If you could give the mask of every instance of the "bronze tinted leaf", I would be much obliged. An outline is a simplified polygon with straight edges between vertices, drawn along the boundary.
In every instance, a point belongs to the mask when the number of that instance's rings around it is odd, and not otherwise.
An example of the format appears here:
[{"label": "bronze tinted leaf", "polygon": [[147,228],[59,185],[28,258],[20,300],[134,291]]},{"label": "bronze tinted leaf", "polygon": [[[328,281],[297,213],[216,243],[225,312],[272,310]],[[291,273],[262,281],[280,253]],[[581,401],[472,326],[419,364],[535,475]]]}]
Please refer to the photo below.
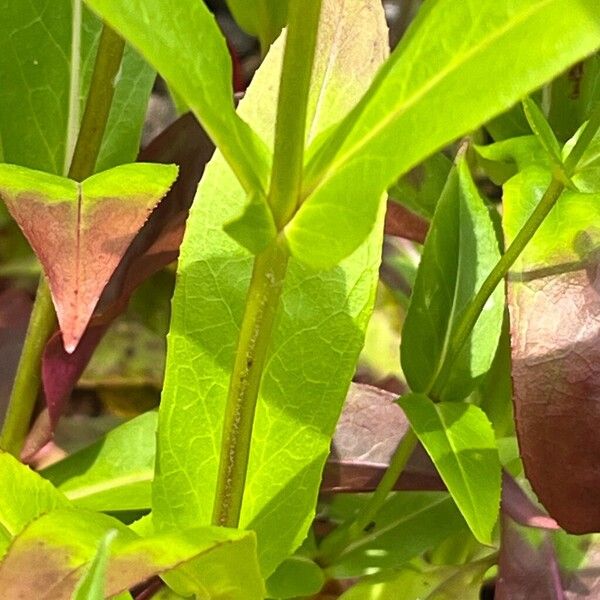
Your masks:
[{"label": "bronze tinted leaf", "polygon": [[[515,414],[520,448],[527,476],[540,500],[561,526],[572,533],[600,531],[600,435],[600,246],[600,195],[566,191],[509,274],[509,302],[511,326]],[[512,240],[543,194],[550,180],[548,170],[531,166],[508,181],[504,188],[504,227],[508,243]]]},{"label": "bronze tinted leaf", "polygon": [[133,239],[156,205],[168,191],[177,175],[176,166],[139,164],[120,166],[90,177],[82,183],[13,165],[0,165],[0,194],[12,215],[23,231],[40,260],[49,283],[66,351],[72,353],[78,345],[103,290]]}]

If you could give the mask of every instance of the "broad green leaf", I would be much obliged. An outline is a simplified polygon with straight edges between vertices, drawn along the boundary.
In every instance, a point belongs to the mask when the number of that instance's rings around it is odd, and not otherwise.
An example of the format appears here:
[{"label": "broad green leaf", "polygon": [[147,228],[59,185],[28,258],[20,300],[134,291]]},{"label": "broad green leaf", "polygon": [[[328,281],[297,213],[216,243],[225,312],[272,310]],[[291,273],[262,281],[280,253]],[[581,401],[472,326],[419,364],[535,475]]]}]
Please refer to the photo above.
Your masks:
[{"label": "broad green leaf", "polygon": [[100,511],[117,511],[146,509],[150,507],[151,483],[154,475],[155,439],[157,420],[157,413],[153,411],[144,414],[110,431],[104,438],[42,471],[41,475],[49,480],[77,506]]},{"label": "broad green leaf", "polygon": [[[259,395],[240,527],[256,530],[262,572],[265,577],[302,542],[313,518],[322,468],[362,343],[376,290],[382,238],[382,210],[377,227],[362,247],[340,266],[325,273],[309,269],[294,260],[290,262]],[[252,265],[252,256],[223,231],[223,225],[242,212],[247,197],[220,154],[216,155],[205,171],[188,223],[181,252],[168,347],[167,372],[159,416],[157,476],[153,488],[153,519],[158,529],[210,523],[219,457],[225,401]],[[313,136],[345,113],[365,88],[384,55],[387,37],[380,0],[352,0],[341,4],[335,0],[326,0],[323,6],[325,27],[321,30],[309,106],[309,136]],[[272,140],[277,89],[283,46],[281,38],[272,48],[240,105],[240,111],[265,139]]]},{"label": "broad green leaf", "polygon": [[92,561],[88,566],[84,574],[79,581],[72,595],[71,600],[104,600],[105,596],[105,584],[106,572],[111,545],[118,533],[116,529],[110,529],[101,540],[95,555]]},{"label": "broad green leaf", "polygon": [[87,4],[98,13],[154,66],[172,89],[177,93],[196,115],[206,131],[215,142],[247,192],[265,192],[269,164],[268,153],[262,141],[236,113],[233,101],[231,59],[223,36],[204,2],[181,2],[177,0],[86,0]]},{"label": "broad green leaf", "polygon": [[72,509],[58,509],[42,516],[33,522],[13,540],[9,550],[0,563],[0,586],[7,598],[34,598],[58,600],[70,600],[80,578],[90,569],[100,543],[110,531],[119,532],[111,544],[110,558],[106,570],[105,589],[107,597],[119,594],[157,574],[174,581],[186,596],[195,594],[200,599],[263,600],[263,584],[258,571],[255,536],[251,533],[221,528],[199,528],[140,538],[115,519],[99,513]]},{"label": "broad green leaf", "polygon": [[479,561],[458,566],[442,566],[438,567],[428,564],[424,561],[417,561],[399,571],[388,571],[365,579],[340,596],[340,600],[385,600],[395,598],[407,600],[479,600],[484,575],[493,564],[493,559],[483,559]]},{"label": "broad green leaf", "polygon": [[326,580],[325,575],[322,570],[315,562],[304,556],[295,555],[283,561],[267,581],[267,592],[270,598],[284,599],[311,596],[318,593],[324,585]]},{"label": "broad green leaf", "polygon": [[442,192],[452,166],[452,161],[441,152],[433,155],[400,178],[388,191],[389,195],[394,199],[407,207],[414,212],[428,219],[433,217],[438,200]]},{"label": "broad green leaf", "polygon": [[2,490],[0,498],[0,556],[3,555],[11,540],[16,535],[30,522],[42,514],[49,511],[62,506],[68,506],[68,500],[48,482],[9,454],[4,452],[0,452],[0,490]]},{"label": "broad green leaf", "polygon": [[380,570],[397,567],[433,548],[443,540],[467,527],[452,498],[447,493],[437,492],[400,492],[391,496],[374,519],[374,524],[368,533],[355,542],[348,546],[328,571],[341,579],[371,574]]},{"label": "broad green leaf", "polygon": [[289,0],[226,0],[229,8],[238,24],[248,33],[258,38],[265,54],[270,45],[277,37],[286,23]]},{"label": "broad green leaf", "polygon": [[414,22],[357,107],[324,139],[319,140],[308,163],[304,182],[305,200],[294,218],[284,230],[293,255],[312,265],[323,267],[335,264],[360,244],[372,227],[377,215],[379,194],[401,175],[438,149],[508,108],[528,93],[600,46],[600,13],[597,9],[597,0],[464,0],[440,0],[424,3]]},{"label": "broad green leaf", "polygon": [[[452,172],[437,207],[426,241],[402,335],[401,360],[404,373],[412,391],[428,393],[436,382],[440,388],[440,400],[461,400],[472,391],[477,381],[490,367],[495,354],[503,320],[504,302],[503,286],[499,285],[484,308],[467,343],[456,356],[447,352],[457,325],[473,297],[500,257],[497,238],[491,216],[472,179],[466,160],[462,158],[456,171]],[[438,381],[441,372],[446,381]]]},{"label": "broad green leaf", "polygon": [[[51,6],[40,2],[23,3],[4,0],[0,4],[0,79],[11,84],[0,89],[0,137],[4,161],[61,175],[67,172],[86,101],[101,25],[100,21],[83,7],[80,0],[54,0]],[[154,79],[154,72],[130,47],[126,49],[97,166],[99,171],[134,160],[137,154],[147,101]]]},{"label": "broad green leaf", "polygon": [[551,159],[555,164],[562,165],[560,145],[551,127],[543,113],[535,101],[528,97],[522,101],[525,115],[532,130]]},{"label": "broad green leaf", "polygon": [[475,405],[463,403],[445,402],[436,404],[422,394],[411,394],[400,398],[399,402],[406,414],[416,434],[430,456],[454,500],[477,540],[484,544],[491,544],[493,530],[498,518],[501,486],[501,467],[493,429],[484,412]]},{"label": "broad green leaf", "polygon": [[13,165],[0,164],[0,196],[19,225],[39,258],[48,281],[67,352],[73,352],[83,334],[102,291],[135,236],[157,204],[168,191],[177,176],[177,166],[144,163],[119,166],[91,177],[80,183],[64,178]]}]

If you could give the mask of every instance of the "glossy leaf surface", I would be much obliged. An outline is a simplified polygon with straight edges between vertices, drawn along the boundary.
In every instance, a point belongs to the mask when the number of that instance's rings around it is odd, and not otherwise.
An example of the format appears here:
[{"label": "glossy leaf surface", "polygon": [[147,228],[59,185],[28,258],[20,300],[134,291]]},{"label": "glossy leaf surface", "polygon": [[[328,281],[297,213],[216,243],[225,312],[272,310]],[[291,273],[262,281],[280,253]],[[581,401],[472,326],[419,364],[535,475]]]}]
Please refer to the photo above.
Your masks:
[{"label": "glossy leaf surface", "polygon": [[[0,137],[5,161],[61,175],[67,172],[87,96],[101,24],[79,1],[55,0],[51,6],[41,2],[19,3],[4,0],[0,5],[0,78],[11,85],[3,85],[0,91]],[[154,72],[132,49],[126,48],[104,139],[97,166],[100,171],[132,160],[136,156],[149,93],[154,79]]]},{"label": "glossy leaf surface", "polygon": [[[473,181],[466,161],[462,158],[458,169],[450,175],[430,227],[402,333],[401,352],[402,367],[411,389],[416,392],[429,392],[436,382],[441,390],[441,400],[460,400],[472,391],[478,378],[486,372],[492,364],[501,330],[504,307],[504,295],[502,285],[498,287],[485,306],[467,342],[456,357],[447,351],[460,320],[472,299],[500,257],[497,238],[490,214]],[[444,370],[446,374],[444,381],[436,381]]]},{"label": "glossy leaf surface", "polygon": [[[312,265],[323,267],[335,264],[359,245],[373,225],[378,211],[378,197],[394,180],[441,147],[506,109],[546,81],[600,46],[600,14],[595,0],[473,0],[457,3],[452,0],[424,4],[412,25],[357,107],[325,139],[321,138],[308,164],[304,185],[306,199],[295,217],[284,230],[293,254]],[[495,86],[482,86],[480,81],[495,81]],[[452,106],[453,118],[448,118],[447,109]]]},{"label": "glossy leaf surface", "polygon": [[265,192],[269,159],[264,144],[242,119],[236,114],[233,101],[231,59],[224,39],[211,13],[203,2],[182,3],[178,0],[86,0],[88,5],[96,11],[155,67],[168,84],[190,108],[226,158],[247,192]]},{"label": "glossy leaf surface", "polygon": [[493,429],[483,411],[474,405],[463,403],[441,403],[435,404],[424,395],[412,394],[398,400],[419,439],[427,451],[474,535],[481,543],[490,544],[492,539],[492,531],[498,519],[501,487],[501,467]]},{"label": "glossy leaf surface", "polygon": [[23,231],[41,262],[48,280],[67,352],[73,352],[82,336],[103,290],[129,245],[156,205],[168,191],[177,175],[177,168],[173,165],[136,164],[123,165],[93,176],[79,184],[71,180],[11,165],[0,165],[0,196]]},{"label": "glossy leaf surface", "polygon": [[[378,272],[383,221],[381,214],[379,225],[367,242],[341,266],[324,273],[308,269],[294,260],[290,263],[260,390],[240,526],[257,531],[262,573],[266,576],[301,543],[312,520],[322,470],[336,422],[351,379],[374,298]],[[211,522],[225,401],[253,258],[222,230],[223,225],[242,212],[247,197],[218,153],[207,169],[190,215],[180,260],[169,343],[166,378],[159,418],[157,477],[153,492],[153,518],[158,529]],[[368,83],[385,53],[384,20],[379,0],[354,0],[344,3],[328,0],[323,9],[329,16],[321,32],[309,104],[309,136],[313,136],[348,110]],[[239,107],[241,112],[265,139],[272,138],[278,79],[283,49],[282,40],[275,43]],[[350,42],[353,46],[352,61],[345,49]],[[364,13],[378,16],[365,22]]]}]

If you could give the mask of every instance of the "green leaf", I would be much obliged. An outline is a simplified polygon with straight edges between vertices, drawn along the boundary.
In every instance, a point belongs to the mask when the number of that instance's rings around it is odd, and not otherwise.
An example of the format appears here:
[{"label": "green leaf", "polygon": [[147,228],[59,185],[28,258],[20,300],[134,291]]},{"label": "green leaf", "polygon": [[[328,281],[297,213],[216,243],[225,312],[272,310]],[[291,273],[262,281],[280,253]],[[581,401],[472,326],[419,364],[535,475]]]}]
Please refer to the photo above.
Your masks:
[{"label": "green leaf", "polygon": [[281,30],[286,25],[289,0],[227,0],[227,4],[237,23],[248,33],[258,38],[263,52],[265,54],[270,45],[278,36]]},{"label": "green leaf", "polygon": [[283,599],[310,596],[318,593],[322,588],[326,580],[325,575],[319,566],[307,557],[297,555],[286,559],[281,563],[273,574],[269,578],[267,582],[267,591],[269,598]]},{"label": "green leaf", "polygon": [[184,4],[177,0],[86,0],[87,4],[137,49],[159,72],[171,89],[177,93],[196,115],[204,128],[219,148],[247,192],[265,193],[269,165],[268,151],[261,140],[235,112],[233,100],[231,59],[223,36],[204,2],[189,2]]},{"label": "green leaf", "polygon": [[[600,132],[597,132],[588,145],[579,161],[572,179],[578,191],[585,193],[600,193]],[[562,151],[563,159],[566,159],[576,144],[586,124],[583,124],[573,137],[567,141]]]},{"label": "green leaf", "polygon": [[407,207],[414,212],[428,219],[433,217],[438,200],[442,192],[452,166],[452,161],[442,153],[436,153],[414,168],[396,182],[388,191],[389,195],[394,199]]},{"label": "green leaf", "polygon": [[42,471],[41,475],[50,481],[77,506],[100,511],[118,511],[146,509],[150,507],[151,493],[151,483],[154,475],[155,439],[157,420],[157,413],[153,411],[144,414],[110,431],[104,438]]},{"label": "green leaf", "polygon": [[493,559],[482,559],[482,560],[458,566],[440,567],[429,565],[423,561],[415,561],[412,565],[405,567],[399,571],[389,571],[365,579],[340,596],[340,600],[381,600],[391,598],[400,598],[404,600],[479,600],[484,575],[493,564]]},{"label": "green leaf", "polygon": [[548,121],[535,101],[528,97],[522,100],[525,115],[532,130],[551,159],[555,164],[562,165],[560,145]]},{"label": "green leaf", "polygon": [[80,577],[89,571],[99,546],[110,530],[118,532],[111,545],[110,558],[106,569],[105,588],[106,596],[116,595],[158,574],[166,578],[187,596],[195,594],[202,598],[227,598],[233,600],[262,600],[264,593],[256,559],[256,544],[254,534],[246,532],[213,527],[173,532],[141,538],[115,519],[99,513],[72,509],[58,509],[42,516],[33,522],[13,540],[9,550],[0,563],[0,585],[7,598],[37,598],[41,590],[51,590],[53,600],[70,600]]},{"label": "green leaf", "polygon": [[549,157],[544,150],[538,138],[532,135],[511,138],[485,146],[475,146],[475,150],[483,160],[483,166],[488,176],[498,185],[502,184],[513,176],[519,171],[533,164],[551,165]]},{"label": "green leaf", "polygon": [[[482,312],[467,343],[456,356],[448,354],[450,342],[460,320],[473,297],[500,257],[496,234],[490,214],[473,181],[466,160],[462,157],[456,171],[452,172],[440,200],[427,237],[410,304],[402,332],[401,359],[403,370],[412,391],[428,393],[436,383],[441,384],[440,400],[461,400],[472,391],[480,377],[490,368],[500,335],[504,308],[504,285],[499,285]],[[437,382],[440,375],[446,380]]]},{"label": "green leaf", "polygon": [[406,414],[416,434],[430,456],[454,500],[477,540],[484,544],[491,544],[493,530],[498,518],[501,486],[501,467],[493,429],[484,412],[475,405],[463,403],[434,403],[423,394],[411,394],[400,398],[399,402]]},{"label": "green leaf", "polygon": [[331,567],[329,572],[341,579],[365,575],[384,569],[397,567],[433,548],[443,540],[462,530],[467,530],[465,522],[452,499],[447,493],[437,492],[402,492],[393,494],[378,513],[368,533],[352,544],[344,551]]},{"label": "green leaf", "polygon": [[168,191],[177,176],[178,168],[174,165],[136,163],[119,166],[91,177],[80,183],[68,179],[13,165],[0,164],[0,196],[27,238],[41,263],[48,281],[67,353],[75,350],[104,288],[135,236],[157,204]]},{"label": "green leaf", "polygon": [[[600,46],[600,14],[595,0],[469,0],[458,3],[453,0],[441,0],[424,4],[412,25],[359,104],[327,137],[319,140],[307,166],[304,181],[304,202],[294,218],[284,229],[292,254],[312,265],[322,267],[335,264],[363,241],[376,220],[379,195],[396,179],[436,150],[508,108],[528,93]],[[495,85],[482,85],[481,81],[493,81]],[[449,106],[453,112],[449,119]]]},{"label": "green leaf", "polygon": [[68,500],[48,482],[9,454],[0,451],[0,488],[2,492],[2,498],[0,502],[0,556],[3,555],[11,540],[30,522],[42,514],[49,511],[62,506],[68,506]]},{"label": "green leaf", "polygon": [[[87,96],[101,25],[100,21],[77,1],[55,0],[50,7],[42,3],[17,3],[5,0],[0,5],[0,78],[11,85],[0,88],[0,137],[4,161],[62,175],[67,172]],[[139,148],[139,141],[148,98],[154,79],[154,71],[130,48],[126,48],[97,167],[101,170],[134,160]]]},{"label": "green leaf", "polygon": [[71,600],[104,600],[105,596],[105,584],[106,572],[111,545],[118,533],[117,530],[112,529],[107,532],[101,540],[93,560],[89,565],[73,592]]},{"label": "green leaf", "polygon": [[[261,570],[266,577],[302,542],[313,519],[321,474],[339,413],[353,372],[375,296],[382,239],[382,213],[378,225],[364,245],[337,268],[324,273],[312,270],[291,259],[259,394],[241,522],[241,527],[257,531]],[[153,518],[158,529],[211,523],[226,394],[254,258],[221,229],[242,211],[247,197],[218,152],[205,171],[188,223],[180,257],[169,342],[166,379],[159,415],[157,476],[153,488]],[[330,12],[320,35],[309,105],[309,136],[313,136],[347,111],[370,80],[384,52],[385,29],[380,0],[350,0],[341,5],[329,0],[323,7]],[[272,139],[283,40],[276,41],[240,105],[240,111],[265,139]],[[364,20],[363,6],[373,11],[378,19]],[[352,40],[352,52],[347,52],[343,41]]]}]

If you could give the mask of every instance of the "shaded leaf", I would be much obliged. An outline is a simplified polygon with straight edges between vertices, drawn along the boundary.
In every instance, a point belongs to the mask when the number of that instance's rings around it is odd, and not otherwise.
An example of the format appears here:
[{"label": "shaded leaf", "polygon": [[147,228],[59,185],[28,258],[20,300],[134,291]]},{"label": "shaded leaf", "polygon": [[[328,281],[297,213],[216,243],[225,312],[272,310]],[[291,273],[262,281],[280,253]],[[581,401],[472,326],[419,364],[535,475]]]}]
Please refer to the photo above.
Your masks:
[{"label": "shaded leaf", "polygon": [[479,600],[483,576],[493,563],[489,558],[463,565],[450,567],[429,565],[423,561],[416,561],[412,564],[398,571],[388,571],[365,579],[340,596],[340,600],[377,600],[385,598],[402,598],[402,600],[473,600]]},{"label": "shaded leaf", "polygon": [[282,562],[276,570],[270,577],[267,583],[267,587],[268,597],[280,599],[312,595],[318,593],[325,583],[325,575],[319,566],[314,562],[308,558],[303,556],[292,556]]},{"label": "shaded leaf", "polygon": [[[302,542],[313,518],[321,473],[335,425],[360,350],[377,283],[383,216],[367,243],[340,267],[324,273],[311,270],[294,261],[290,262],[259,396],[240,526],[257,531],[261,570],[266,577]],[[221,230],[223,225],[242,212],[247,198],[220,155],[216,155],[204,175],[188,224],[180,261],[169,342],[167,372],[159,417],[157,477],[153,489],[153,519],[158,529],[211,521],[226,392],[252,267],[252,256]],[[309,105],[309,136],[313,136],[348,110],[373,76],[385,47],[383,15],[379,0],[345,2],[327,1],[322,9],[330,16],[320,34]],[[283,39],[275,43],[240,105],[240,111],[265,138],[272,139],[278,80],[283,48]],[[352,43],[353,53],[345,52],[343,43]],[[190,301],[197,309],[188,311]]]},{"label": "shaded leaf", "polygon": [[466,160],[462,157],[457,170],[451,173],[439,203],[427,237],[410,304],[402,332],[401,359],[404,374],[411,389],[417,392],[429,392],[435,384],[442,400],[459,400],[467,396],[474,388],[478,380],[491,366],[501,331],[504,307],[503,285],[499,285],[486,304],[467,342],[456,356],[448,352],[457,326],[475,294],[501,256],[491,216],[472,179]]},{"label": "shaded leaf", "polygon": [[502,502],[501,506],[503,514],[510,518],[514,522],[524,526],[533,527],[544,529],[557,530],[559,527],[555,520],[550,517],[532,501],[514,478],[504,470],[502,476]]},{"label": "shaded leaf", "polygon": [[377,514],[368,532],[346,548],[329,568],[328,572],[341,579],[371,574],[385,569],[399,567],[414,558],[433,548],[442,541],[454,534],[467,529],[465,522],[449,494],[442,492],[400,492],[390,496],[384,505]]},{"label": "shaded leaf", "polygon": [[483,411],[474,405],[461,403],[441,403],[435,404],[424,395],[412,394],[401,398],[399,402],[410,421],[412,428],[427,451],[476,538],[483,544],[491,544],[493,529],[497,521],[500,503],[501,481],[501,468],[493,430]]},{"label": "shaded leaf", "polygon": [[[471,0],[459,3],[452,0],[442,0],[424,4],[406,34],[361,101],[341,123],[318,140],[307,165],[303,188],[306,199],[284,232],[293,255],[312,265],[324,268],[336,264],[363,241],[377,218],[379,196],[393,181],[440,148],[506,109],[530,92],[600,46],[600,14],[595,0]],[[451,119],[446,113],[450,105],[455,110]],[[483,80],[496,82],[493,86],[480,85]]]},{"label": "shaded leaf", "polygon": [[[598,361],[600,326],[600,302],[598,287],[598,249],[600,245],[600,206],[598,196],[565,191],[509,274],[509,305],[511,317],[512,354],[515,413],[519,443],[526,474],[541,502],[562,527],[576,534],[600,529],[600,507],[595,499],[600,492],[600,476],[597,466],[600,444],[597,434],[600,420]],[[543,167],[530,167],[507,182],[504,187],[504,226],[507,242],[512,240],[547,188],[551,177]]]},{"label": "shaded leaf", "polygon": [[287,21],[287,13],[289,0],[227,0],[227,4],[238,24],[248,33],[258,38],[265,54],[271,43],[275,41]]},{"label": "shaded leaf", "polygon": [[444,187],[452,166],[452,161],[441,152],[433,155],[401,177],[388,191],[391,197],[398,202],[404,205],[417,214],[429,220],[433,217],[436,205]]},{"label": "shaded leaf", "polygon": [[215,142],[247,192],[264,193],[268,174],[268,152],[262,141],[236,113],[232,93],[232,72],[231,59],[224,39],[213,16],[202,1],[184,5],[177,0],[86,0],[87,4],[96,11],[155,67],[167,83],[191,109],[209,135]]},{"label": "shaded leaf", "polygon": [[[117,520],[102,514],[72,509],[59,509],[42,516],[31,524],[13,540],[9,550],[0,564],[0,584],[7,597],[38,598],[42,600],[69,600],[82,574],[93,559],[100,542],[110,530],[118,530],[118,535],[113,541],[106,576],[106,596],[113,596],[157,574],[173,579],[176,585],[185,590],[183,595],[204,594],[214,598],[225,597],[235,600],[261,600],[263,588],[256,561],[254,534],[221,528],[196,529],[140,538]],[[31,564],[37,564],[36,570],[31,569]]]},{"label": "shaded leaf", "polygon": [[72,353],[83,334],[104,287],[136,234],[154,207],[166,193],[176,177],[176,166],[139,164],[123,165],[91,177],[80,184],[73,181],[11,165],[0,165],[0,195],[28,239],[41,262],[48,280],[67,352]]},{"label": "shaded leaf", "polygon": [[[50,7],[43,3],[16,3],[5,0],[0,6],[3,15],[0,24],[0,77],[11,84],[0,89],[0,137],[2,141],[3,159],[8,162],[61,175],[67,172],[88,92],[101,25],[100,21],[78,2],[74,4],[69,0],[55,0]],[[136,156],[148,98],[155,76],[151,68],[130,48],[126,48],[97,165],[99,171],[133,160]]]},{"label": "shaded leaf", "polygon": [[101,511],[120,511],[146,509],[150,507],[150,487],[154,475],[155,441],[157,418],[156,412],[148,412],[112,430],[101,440],[75,453],[42,471],[42,476],[49,480],[75,504],[85,508]]}]

